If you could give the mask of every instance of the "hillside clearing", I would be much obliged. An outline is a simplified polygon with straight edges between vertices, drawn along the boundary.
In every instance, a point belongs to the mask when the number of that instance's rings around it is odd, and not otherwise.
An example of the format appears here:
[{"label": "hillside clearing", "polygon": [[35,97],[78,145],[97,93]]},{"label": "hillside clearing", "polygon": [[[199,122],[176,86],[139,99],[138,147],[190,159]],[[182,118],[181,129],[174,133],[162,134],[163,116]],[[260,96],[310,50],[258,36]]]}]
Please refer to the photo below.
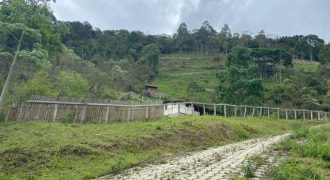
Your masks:
[{"label": "hillside clearing", "polygon": [[145,163],[155,162],[164,158],[183,153],[226,144],[231,142],[260,137],[282,134],[288,131],[311,125],[317,123],[316,121],[289,121],[261,118],[228,118],[208,116],[195,116],[190,117],[182,117],[170,119],[165,119],[157,121],[141,121],[129,123],[119,123],[106,125],[102,124],[89,124],[83,125],[34,122],[22,123],[8,123],[0,125],[0,179],[26,179],[30,178],[45,179],[86,179],[114,173],[118,173],[125,169]]}]

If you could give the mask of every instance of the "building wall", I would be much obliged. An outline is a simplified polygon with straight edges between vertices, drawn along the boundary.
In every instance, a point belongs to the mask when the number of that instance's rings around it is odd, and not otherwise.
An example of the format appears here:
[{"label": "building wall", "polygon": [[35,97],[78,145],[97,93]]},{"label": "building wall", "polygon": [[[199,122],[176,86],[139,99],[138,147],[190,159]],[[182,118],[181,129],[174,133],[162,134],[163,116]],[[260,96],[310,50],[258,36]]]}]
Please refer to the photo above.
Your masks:
[{"label": "building wall", "polygon": [[194,111],[194,110],[193,106],[187,107],[188,106],[184,103],[169,103],[171,104],[166,104],[164,107],[164,115],[166,116],[170,116],[170,117],[174,116],[185,115],[199,115],[199,112]]}]

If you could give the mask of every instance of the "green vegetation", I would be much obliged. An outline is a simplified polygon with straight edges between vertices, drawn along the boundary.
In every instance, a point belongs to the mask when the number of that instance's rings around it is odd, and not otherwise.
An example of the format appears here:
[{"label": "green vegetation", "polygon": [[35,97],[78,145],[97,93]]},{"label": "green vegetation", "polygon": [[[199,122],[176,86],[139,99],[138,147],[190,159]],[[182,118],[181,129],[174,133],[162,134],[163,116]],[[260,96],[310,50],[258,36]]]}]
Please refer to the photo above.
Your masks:
[{"label": "green vegetation", "polygon": [[209,116],[183,117],[159,120],[160,121],[140,121],[129,123],[120,123],[105,125],[86,124],[86,125],[33,122],[21,123],[5,123],[0,126],[0,179],[26,179],[30,178],[47,179],[85,179],[113,173],[118,173],[127,168],[143,163],[152,162],[172,155],[200,149],[212,146],[217,146],[236,141],[264,136],[279,134],[295,129],[311,125],[315,123],[311,121],[288,121],[262,118],[234,119]]},{"label": "green vegetation", "polygon": [[192,100],[206,102],[211,101],[214,97],[218,82],[216,75],[220,70],[225,68],[224,65],[224,61],[222,56],[210,55],[186,54],[188,55],[180,54],[175,54],[171,55],[165,55],[161,56],[160,61],[160,73],[155,80],[153,84],[159,87],[160,93],[164,93],[167,97],[174,99],[188,100]]},{"label": "green vegetation", "polygon": [[329,172],[330,165],[330,125],[328,124],[317,127],[309,128],[304,128],[296,131],[293,136],[285,140],[285,141],[278,145],[278,149],[289,155],[287,159],[280,162],[278,167],[274,167],[271,171],[269,175],[269,179],[330,179],[330,170]]},{"label": "green vegetation", "polygon": [[[135,99],[126,94],[138,94],[143,96],[144,85],[149,84],[159,86],[160,96],[139,98],[144,99],[163,97],[173,100],[188,100],[208,102],[221,102],[296,108],[301,108],[330,111],[330,103],[329,86],[327,81],[330,77],[329,71],[330,53],[329,45],[315,35],[297,36],[273,38],[267,36],[265,31],[261,31],[254,37],[248,34],[232,33],[228,25],[224,25],[218,33],[206,20],[197,30],[190,30],[185,23],[181,23],[174,35],[147,35],[139,31],[115,30],[103,30],[97,29],[87,22],[63,22],[56,20],[50,7],[51,0],[34,1],[30,0],[9,0],[0,3],[0,89],[7,87],[8,96],[4,96],[6,109],[14,102],[20,102],[35,94],[45,96],[68,96],[76,98],[118,99],[125,100]],[[292,59],[308,59],[311,63],[295,63],[292,69]],[[315,65],[311,62],[320,62],[322,66]],[[9,71],[11,64],[15,64],[15,68]],[[9,73],[11,80],[5,83]],[[236,99],[238,93],[242,98]],[[14,58],[16,51],[18,56]]]}]

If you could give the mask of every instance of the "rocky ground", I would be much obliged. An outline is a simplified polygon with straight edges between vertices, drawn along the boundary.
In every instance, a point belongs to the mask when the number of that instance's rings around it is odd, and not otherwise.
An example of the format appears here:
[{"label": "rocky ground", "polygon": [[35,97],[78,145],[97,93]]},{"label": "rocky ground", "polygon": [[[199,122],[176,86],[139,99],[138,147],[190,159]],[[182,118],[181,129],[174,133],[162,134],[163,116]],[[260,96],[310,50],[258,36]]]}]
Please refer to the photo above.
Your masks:
[{"label": "rocky ground", "polygon": [[245,168],[250,162],[248,161],[249,157],[258,156],[264,156],[265,161],[254,170],[254,179],[262,179],[268,167],[276,161],[274,157],[265,155],[265,153],[273,144],[277,143],[290,134],[286,134],[269,138],[262,138],[245,141],[206,150],[171,159],[168,160],[160,164],[152,164],[141,167],[136,167],[128,170],[118,175],[110,175],[99,178],[100,180],[115,179],[121,180],[128,179],[141,180],[170,179],[234,179],[244,177],[246,169]]}]

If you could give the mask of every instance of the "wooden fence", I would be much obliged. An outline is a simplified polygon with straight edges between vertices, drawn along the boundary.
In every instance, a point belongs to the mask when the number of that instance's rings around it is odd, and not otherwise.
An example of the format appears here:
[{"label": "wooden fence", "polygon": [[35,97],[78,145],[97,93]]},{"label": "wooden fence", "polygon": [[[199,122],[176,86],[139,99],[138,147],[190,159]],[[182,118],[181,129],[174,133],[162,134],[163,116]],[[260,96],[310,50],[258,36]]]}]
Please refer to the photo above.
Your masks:
[{"label": "wooden fence", "polygon": [[113,102],[103,101],[102,103],[90,102],[58,101],[65,99],[49,100],[44,98],[40,100],[33,99],[11,108],[7,114],[6,121],[30,121],[34,120],[54,122],[96,123],[127,122],[135,120],[154,119],[172,115],[164,112],[175,112],[179,115],[187,114],[180,112],[180,106],[190,107],[191,114],[208,115],[231,117],[249,117],[262,116],[271,118],[286,119],[307,119],[330,120],[330,113],[328,112],[312,110],[292,109],[286,109],[266,107],[260,107],[241,105],[219,104],[213,104],[194,102],[190,102],[174,103],[173,106],[179,109],[168,110],[168,104],[158,103],[146,103],[142,104],[125,102]]},{"label": "wooden fence", "polygon": [[281,119],[309,119],[314,120],[312,119],[325,120],[330,120],[330,114],[329,112],[313,110],[293,109],[286,109],[266,107],[261,107],[241,105],[219,104],[211,104],[195,102],[188,102],[194,107],[196,112],[197,110],[202,115],[209,115],[229,117],[244,117],[253,116],[251,117],[258,116],[271,117]]},{"label": "wooden fence", "polygon": [[87,123],[103,123],[129,121],[135,120],[150,119],[154,119],[159,118],[164,116],[164,104],[134,104],[130,105],[124,104],[92,103],[70,102],[54,101],[34,100],[30,100],[25,102],[20,105],[11,108],[7,115],[6,120],[9,121],[29,121],[34,120],[54,122],[64,122]]}]

